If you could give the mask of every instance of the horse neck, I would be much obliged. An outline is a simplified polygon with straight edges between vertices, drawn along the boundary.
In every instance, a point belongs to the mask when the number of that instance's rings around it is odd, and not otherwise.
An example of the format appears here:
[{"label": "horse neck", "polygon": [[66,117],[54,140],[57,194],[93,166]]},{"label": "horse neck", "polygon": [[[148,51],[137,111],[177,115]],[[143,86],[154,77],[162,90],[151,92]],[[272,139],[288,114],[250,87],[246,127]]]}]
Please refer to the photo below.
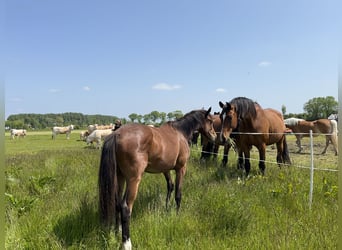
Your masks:
[{"label": "horse neck", "polygon": [[179,121],[174,121],[172,122],[172,126],[177,130],[182,133],[184,137],[188,140],[192,137],[193,132],[199,129],[200,128],[200,124],[197,121],[193,120],[190,121],[186,120],[177,120]]}]

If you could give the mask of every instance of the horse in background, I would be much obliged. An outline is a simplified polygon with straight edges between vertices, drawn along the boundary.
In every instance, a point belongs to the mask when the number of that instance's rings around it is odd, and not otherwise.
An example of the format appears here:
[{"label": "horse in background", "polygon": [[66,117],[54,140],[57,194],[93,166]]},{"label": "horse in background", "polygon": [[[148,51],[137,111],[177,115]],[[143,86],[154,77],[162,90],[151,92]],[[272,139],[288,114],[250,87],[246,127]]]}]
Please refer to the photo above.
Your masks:
[{"label": "horse in background", "polygon": [[226,103],[219,102],[219,105],[222,109],[220,116],[222,126],[220,134],[221,143],[227,143],[229,138],[232,134],[234,135],[237,148],[239,152],[239,167],[244,166],[247,177],[250,171],[250,151],[254,145],[259,151],[259,169],[263,175],[265,171],[266,147],[267,145],[276,144],[277,148],[277,162],[279,166],[282,164],[291,164],[285,133],[286,128],[283,121],[283,117],[281,113],[273,109],[264,109],[257,103],[245,97],[237,97]]},{"label": "horse in background", "polygon": [[159,127],[151,127],[146,125],[133,123],[123,125],[107,137],[104,142],[102,149],[99,172],[99,200],[100,214],[103,222],[109,226],[115,221],[118,228],[119,220],[121,217],[123,249],[131,249],[130,230],[129,226],[133,205],[138,192],[138,188],[144,172],[155,173],[163,173],[166,179],[168,191],[166,201],[167,205],[173,188],[170,172],[172,170],[176,171],[175,192],[175,199],[178,211],[180,207],[182,193],[181,192],[183,179],[186,171],[186,167],[190,154],[190,150],[189,141],[194,131],[198,130],[213,141],[217,138],[213,126],[213,122],[210,114],[211,108],[207,110],[195,110],[188,113],[178,120],[165,123]]},{"label": "horse in background", "polygon": [[222,161],[222,166],[226,166],[226,165],[228,161],[228,156],[229,150],[231,146],[230,144],[224,143],[221,142],[219,136],[221,129],[222,126],[220,117],[219,112],[214,112],[214,115],[212,116],[213,120],[213,126],[217,136],[215,142],[212,142],[205,137],[201,137],[202,150],[201,155],[201,159],[207,159],[212,156],[215,160],[217,158],[219,149],[220,146],[224,146],[224,153]]},{"label": "horse in background", "polygon": [[66,134],[66,138],[69,139],[70,137],[71,132],[74,128],[73,124],[68,126],[64,127],[58,127],[56,126],[52,128],[52,139],[55,140],[56,136],[59,134]]},{"label": "horse in background", "polygon": [[326,137],[326,144],[322,154],[325,154],[330,142],[331,142],[334,148],[335,154],[336,156],[338,153],[338,149],[337,124],[336,120],[324,119],[320,119],[313,121],[307,121],[303,119],[295,118],[289,118],[284,120],[285,126],[290,129],[295,134],[296,138],[296,143],[299,149],[298,152],[299,154],[303,148],[301,144],[301,138],[310,136],[310,130],[312,130],[313,136],[317,136],[323,133]]},{"label": "horse in background", "polygon": [[14,139],[16,137],[20,138],[21,137],[25,138],[27,134],[27,130],[25,129],[11,129],[10,131],[11,139]]}]

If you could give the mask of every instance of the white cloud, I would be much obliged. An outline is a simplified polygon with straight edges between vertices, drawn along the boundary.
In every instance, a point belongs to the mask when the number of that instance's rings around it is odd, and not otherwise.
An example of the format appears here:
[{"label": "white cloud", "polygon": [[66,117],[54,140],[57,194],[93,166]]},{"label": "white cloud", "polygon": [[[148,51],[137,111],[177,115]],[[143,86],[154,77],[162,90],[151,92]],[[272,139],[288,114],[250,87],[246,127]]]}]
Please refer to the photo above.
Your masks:
[{"label": "white cloud", "polygon": [[59,89],[51,88],[53,89],[49,89],[49,92],[52,93],[57,93],[62,91]]},{"label": "white cloud", "polygon": [[226,89],[222,88],[218,88],[217,87],[216,92],[221,92],[219,93],[223,92],[226,92]]},{"label": "white cloud", "polygon": [[90,91],[90,87],[88,86],[84,86],[83,89],[85,91]]},{"label": "white cloud", "polygon": [[158,90],[168,90],[166,91],[179,89],[182,87],[179,85],[172,85],[165,83],[159,83],[155,85],[151,88]]},{"label": "white cloud", "polygon": [[258,63],[258,66],[261,67],[267,67],[271,65],[272,63],[268,61],[262,61]]}]

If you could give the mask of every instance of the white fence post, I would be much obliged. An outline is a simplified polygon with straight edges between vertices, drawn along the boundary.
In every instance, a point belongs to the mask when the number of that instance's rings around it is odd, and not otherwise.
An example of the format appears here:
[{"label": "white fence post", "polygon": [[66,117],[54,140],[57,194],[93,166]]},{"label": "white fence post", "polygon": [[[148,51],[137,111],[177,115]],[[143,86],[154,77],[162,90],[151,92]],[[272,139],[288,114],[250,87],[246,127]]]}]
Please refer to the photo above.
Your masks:
[{"label": "white fence post", "polygon": [[310,143],[311,159],[310,176],[310,184],[309,201],[309,207],[311,210],[313,195],[313,183],[314,167],[313,150],[313,137],[312,130],[310,130]]}]

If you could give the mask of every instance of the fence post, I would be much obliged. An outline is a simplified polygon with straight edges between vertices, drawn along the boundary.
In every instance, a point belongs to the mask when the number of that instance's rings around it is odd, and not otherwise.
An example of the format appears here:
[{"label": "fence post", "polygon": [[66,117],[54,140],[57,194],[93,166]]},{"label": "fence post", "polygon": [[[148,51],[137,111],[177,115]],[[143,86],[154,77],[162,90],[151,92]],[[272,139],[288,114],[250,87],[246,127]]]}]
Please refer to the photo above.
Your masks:
[{"label": "fence post", "polygon": [[312,130],[310,130],[310,145],[311,159],[310,176],[310,183],[309,200],[309,207],[311,210],[313,195],[313,183],[314,167],[313,150],[313,137]]}]

